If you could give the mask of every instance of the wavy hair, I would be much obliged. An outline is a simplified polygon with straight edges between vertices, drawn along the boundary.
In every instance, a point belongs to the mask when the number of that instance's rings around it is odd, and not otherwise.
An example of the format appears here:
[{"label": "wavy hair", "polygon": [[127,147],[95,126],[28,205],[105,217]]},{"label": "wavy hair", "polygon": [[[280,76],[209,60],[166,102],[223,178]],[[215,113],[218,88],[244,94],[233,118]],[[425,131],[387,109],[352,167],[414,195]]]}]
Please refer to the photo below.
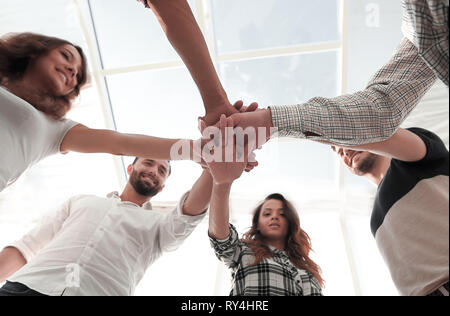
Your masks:
[{"label": "wavy hair", "polygon": [[271,250],[264,242],[258,228],[259,217],[263,206],[268,200],[278,200],[282,202],[283,206],[284,214],[288,222],[288,234],[286,238],[286,252],[290,260],[297,268],[302,269],[312,274],[317,280],[322,287],[324,285],[324,281],[321,276],[321,269],[309,256],[310,251],[312,250],[311,241],[307,233],[301,228],[298,214],[294,206],[279,193],[268,195],[261,204],[257,206],[253,213],[252,225],[249,231],[243,235],[242,241],[248,245],[255,255],[255,259],[254,266],[262,260],[266,258],[270,258],[274,255]]},{"label": "wavy hair", "polygon": [[34,33],[10,33],[0,38],[0,84],[5,85],[9,85],[20,82],[33,58],[37,58],[54,49],[67,44],[73,46],[80,54],[82,61],[82,69],[78,84],[71,93],[65,96],[57,96],[44,94],[42,91],[35,91],[29,88],[25,89],[20,89],[20,97],[26,100],[37,109],[51,116],[56,119],[62,118],[70,109],[74,99],[78,96],[83,85],[85,85],[88,79],[87,74],[87,64],[86,57],[81,47],[77,46],[66,40]]}]

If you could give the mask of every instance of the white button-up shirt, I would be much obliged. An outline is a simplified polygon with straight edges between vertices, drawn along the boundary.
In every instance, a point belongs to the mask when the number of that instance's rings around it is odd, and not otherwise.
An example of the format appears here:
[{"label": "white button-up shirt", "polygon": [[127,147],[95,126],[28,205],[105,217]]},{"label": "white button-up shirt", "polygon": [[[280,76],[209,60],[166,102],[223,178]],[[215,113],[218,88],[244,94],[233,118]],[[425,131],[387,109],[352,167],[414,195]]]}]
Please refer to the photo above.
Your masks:
[{"label": "white button-up shirt", "polygon": [[153,209],[149,202],[141,207],[131,202],[123,202],[115,191],[106,198],[85,195],[71,198],[59,209],[51,215],[44,218],[39,225],[21,239],[10,245],[18,249],[27,260],[27,264],[8,280],[12,282],[19,282],[38,292],[49,295],[74,295],[78,296],[107,295],[127,296],[133,294],[136,286],[143,276],[147,268],[165,251],[175,250],[204,218],[205,213],[197,216],[190,216],[182,214],[182,206],[189,193],[184,195],[172,212],[164,212],[160,209]]}]

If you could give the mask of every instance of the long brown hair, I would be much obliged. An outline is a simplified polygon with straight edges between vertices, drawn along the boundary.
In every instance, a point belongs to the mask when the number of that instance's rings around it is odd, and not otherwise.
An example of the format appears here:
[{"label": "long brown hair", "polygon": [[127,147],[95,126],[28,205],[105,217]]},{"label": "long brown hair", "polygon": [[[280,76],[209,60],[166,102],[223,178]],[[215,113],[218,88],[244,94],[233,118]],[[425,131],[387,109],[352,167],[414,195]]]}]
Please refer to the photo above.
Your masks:
[{"label": "long brown hair", "polygon": [[288,234],[286,238],[286,252],[290,260],[297,268],[302,269],[312,274],[317,280],[322,287],[324,282],[321,276],[321,269],[309,256],[310,251],[312,250],[311,241],[307,233],[301,228],[298,214],[294,206],[282,195],[277,193],[268,196],[261,204],[257,206],[253,213],[252,226],[248,232],[243,235],[242,241],[248,245],[255,255],[255,265],[265,258],[269,258],[273,256],[273,254],[269,247],[264,243],[258,229],[259,218],[263,205],[270,200],[277,200],[281,201],[283,205],[284,215],[288,222]]},{"label": "long brown hair", "polygon": [[10,86],[19,83],[33,58],[36,58],[56,48],[67,44],[76,48],[80,55],[82,60],[82,69],[78,84],[71,93],[65,96],[56,96],[46,95],[39,91],[34,91],[30,86],[25,89],[21,89],[19,97],[23,98],[39,110],[57,119],[62,117],[70,110],[73,101],[79,94],[82,87],[87,81],[87,66],[86,57],[81,47],[75,45],[66,40],[33,33],[11,33],[0,38],[0,84]]}]

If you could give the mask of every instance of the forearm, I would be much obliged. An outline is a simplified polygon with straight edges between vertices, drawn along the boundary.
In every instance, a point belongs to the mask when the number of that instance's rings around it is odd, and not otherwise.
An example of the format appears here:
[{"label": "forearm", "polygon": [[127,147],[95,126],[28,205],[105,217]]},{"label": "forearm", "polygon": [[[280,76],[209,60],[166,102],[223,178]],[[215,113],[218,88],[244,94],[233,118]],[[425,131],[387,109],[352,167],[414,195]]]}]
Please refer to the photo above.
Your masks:
[{"label": "forearm", "polygon": [[224,240],[228,237],[230,233],[229,228],[229,200],[231,188],[232,184],[213,184],[212,194],[209,217],[209,236],[216,239],[220,240]]},{"label": "forearm", "polygon": [[392,59],[379,71],[375,75],[365,90],[353,94],[341,96],[334,98],[315,98],[302,105],[292,106],[271,107],[274,126],[278,128],[279,136],[289,136],[328,141],[343,146],[365,144],[383,141],[392,136],[404,119],[414,108],[436,79],[432,70],[426,65],[418,54],[417,50],[408,40],[404,39]]},{"label": "forearm", "polygon": [[[366,151],[386,157],[409,162],[418,161],[424,158],[427,152],[427,148],[422,139],[413,132],[399,128],[391,137],[384,141],[353,146],[343,146],[346,148],[361,151]],[[333,145],[331,142],[320,141],[321,143]]]},{"label": "forearm", "polygon": [[392,137],[382,142],[363,145],[356,148],[356,149],[369,151],[376,154],[403,161],[410,162],[418,161],[424,158],[427,153],[427,147],[423,140],[413,132],[401,128],[396,131]]},{"label": "forearm", "polygon": [[202,174],[191,189],[189,196],[186,200],[183,206],[183,214],[193,216],[199,215],[207,209],[211,199],[211,195],[212,191],[213,181],[209,171],[205,169]]},{"label": "forearm", "polygon": [[116,145],[117,146],[114,150],[118,155],[122,155],[161,160],[191,160],[193,157],[192,144],[192,140],[182,139],[171,139],[155,137],[143,135],[127,134],[123,134],[123,135]]},{"label": "forearm", "polygon": [[149,0],[148,3],[158,19],[169,41],[180,56],[185,64],[199,89],[207,112],[211,111],[223,104],[229,104],[228,98],[221,84],[214,66],[206,43],[203,35],[186,0]]},{"label": "forearm", "polygon": [[85,153],[107,153],[115,155],[133,156],[143,158],[148,158],[162,160],[191,160],[193,157],[193,149],[192,151],[193,142],[190,140],[161,138],[143,135],[119,133],[111,130],[91,129],[80,124],[71,129],[66,135],[61,145],[61,152],[71,151]]},{"label": "forearm", "polygon": [[11,247],[7,247],[0,252],[0,283],[3,282],[21,268],[27,263],[20,251],[15,248]]}]

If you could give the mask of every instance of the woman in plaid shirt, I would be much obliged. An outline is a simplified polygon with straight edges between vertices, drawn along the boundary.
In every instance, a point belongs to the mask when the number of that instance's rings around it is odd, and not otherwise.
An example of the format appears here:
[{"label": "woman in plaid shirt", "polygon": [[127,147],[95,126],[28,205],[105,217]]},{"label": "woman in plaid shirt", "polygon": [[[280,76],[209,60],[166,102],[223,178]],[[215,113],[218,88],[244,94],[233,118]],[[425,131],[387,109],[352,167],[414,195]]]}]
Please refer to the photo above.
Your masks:
[{"label": "woman in plaid shirt", "polygon": [[[280,194],[269,195],[255,210],[251,228],[240,241],[237,232],[233,225],[229,224],[229,196],[231,187],[234,180],[240,177],[247,164],[246,162],[217,162],[213,161],[207,164],[214,180],[210,207],[209,226],[209,233],[211,244],[215,251],[218,258],[222,261],[232,270],[233,284],[230,295],[237,296],[249,295],[254,296],[321,296],[323,283],[319,266],[310,259],[311,244],[308,234],[301,229],[298,215],[293,205]],[[225,136],[225,127],[233,127],[233,119],[221,116],[220,127]],[[227,149],[222,144],[222,153],[232,152],[234,143],[233,135],[228,135]]]}]

